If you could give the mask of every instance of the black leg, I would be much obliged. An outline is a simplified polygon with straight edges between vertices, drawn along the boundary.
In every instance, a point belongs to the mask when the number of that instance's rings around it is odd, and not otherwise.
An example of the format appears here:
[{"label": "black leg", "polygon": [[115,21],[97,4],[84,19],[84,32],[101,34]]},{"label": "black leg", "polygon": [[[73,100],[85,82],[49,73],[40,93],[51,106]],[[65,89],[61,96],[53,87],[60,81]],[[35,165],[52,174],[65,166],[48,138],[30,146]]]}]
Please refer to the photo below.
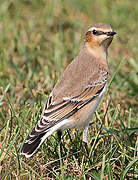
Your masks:
[{"label": "black leg", "polygon": [[63,157],[62,144],[61,140],[62,132],[63,131],[58,130],[60,131],[57,131],[58,138],[59,142],[58,141],[59,146],[59,150],[61,154],[61,159]]},{"label": "black leg", "polygon": [[88,147],[88,144],[86,142],[82,141],[83,144],[85,148],[87,155],[88,157],[90,152],[90,151]]},{"label": "black leg", "polygon": [[92,162],[89,156],[90,150],[88,147],[88,144],[86,142],[82,141],[83,144],[87,155],[86,155],[89,160],[89,161],[92,166]]},{"label": "black leg", "polygon": [[68,135],[71,142],[72,143],[73,143],[72,140],[71,136],[69,132],[69,130],[67,130]]},{"label": "black leg", "polygon": [[62,131],[58,130],[60,131],[57,131],[58,139],[60,143],[61,141]]}]

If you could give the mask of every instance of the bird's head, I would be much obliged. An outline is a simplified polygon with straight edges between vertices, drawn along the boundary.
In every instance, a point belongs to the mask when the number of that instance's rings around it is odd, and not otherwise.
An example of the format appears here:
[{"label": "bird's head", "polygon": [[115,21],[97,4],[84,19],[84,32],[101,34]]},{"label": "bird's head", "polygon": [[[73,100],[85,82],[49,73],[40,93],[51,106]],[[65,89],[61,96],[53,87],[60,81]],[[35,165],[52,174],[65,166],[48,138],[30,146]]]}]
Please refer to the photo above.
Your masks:
[{"label": "bird's head", "polygon": [[97,47],[101,47],[105,49],[103,50],[107,50],[107,49],[109,46],[113,39],[113,36],[117,33],[115,32],[114,32],[110,25],[101,23],[97,23],[99,24],[95,24],[89,28],[85,35],[84,40],[85,44],[86,44],[91,48]]}]

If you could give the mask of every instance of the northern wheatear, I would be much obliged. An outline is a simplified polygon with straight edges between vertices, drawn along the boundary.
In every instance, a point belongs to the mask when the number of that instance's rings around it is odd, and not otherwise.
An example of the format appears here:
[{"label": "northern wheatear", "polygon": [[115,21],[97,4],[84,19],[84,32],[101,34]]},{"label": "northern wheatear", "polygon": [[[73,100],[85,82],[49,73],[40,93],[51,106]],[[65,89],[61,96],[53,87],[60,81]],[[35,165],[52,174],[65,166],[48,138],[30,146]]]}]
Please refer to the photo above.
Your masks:
[{"label": "northern wheatear", "polygon": [[77,57],[71,62],[61,76],[50,95],[47,101],[39,120],[25,141],[22,148],[21,153],[27,157],[31,157],[45,140],[50,135],[57,130],[62,131],[71,128],[84,128],[83,135],[83,140],[86,144],[88,142],[87,137],[89,122],[99,103],[105,91],[108,77],[107,52],[109,46],[113,39],[113,36],[117,33],[113,31],[110,25],[99,23],[95,24],[89,28],[84,37],[84,42]]}]

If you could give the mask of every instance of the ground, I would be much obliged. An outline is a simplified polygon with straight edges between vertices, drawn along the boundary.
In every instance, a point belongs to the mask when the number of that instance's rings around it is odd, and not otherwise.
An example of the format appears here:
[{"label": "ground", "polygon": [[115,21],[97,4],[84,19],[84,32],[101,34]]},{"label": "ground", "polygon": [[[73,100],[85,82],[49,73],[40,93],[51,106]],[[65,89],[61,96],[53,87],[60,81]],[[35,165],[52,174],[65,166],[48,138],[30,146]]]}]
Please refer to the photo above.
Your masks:
[{"label": "ground", "polygon": [[[138,160],[137,156],[138,134],[138,65],[137,61],[138,48],[138,5],[137,0],[101,0],[84,0],[46,0],[48,1],[40,0],[4,0],[0,2],[0,175],[1,179],[91,179],[98,180],[107,179],[111,180],[116,179],[138,179]],[[31,158],[27,159],[19,154],[20,148],[27,135],[34,125],[39,117],[48,96],[64,69],[78,53],[83,40],[84,33],[88,27],[97,22],[103,22],[111,25],[117,33],[112,44],[109,49],[109,57],[108,61],[110,72],[110,77],[108,83],[108,88],[99,108],[93,117],[89,129],[89,147],[91,150],[88,158],[82,143],[82,130],[77,131],[75,130],[65,131],[62,136],[63,152],[62,158],[56,133],[49,137],[36,154]]]}]

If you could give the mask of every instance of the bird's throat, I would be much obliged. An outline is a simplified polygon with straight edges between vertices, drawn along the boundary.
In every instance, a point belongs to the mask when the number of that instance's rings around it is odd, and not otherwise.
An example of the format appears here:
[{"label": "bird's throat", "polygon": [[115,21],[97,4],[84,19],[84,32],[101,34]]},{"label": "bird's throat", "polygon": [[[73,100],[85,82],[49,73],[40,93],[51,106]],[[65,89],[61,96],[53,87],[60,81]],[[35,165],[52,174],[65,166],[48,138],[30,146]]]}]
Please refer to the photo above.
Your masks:
[{"label": "bird's throat", "polygon": [[89,53],[94,56],[94,57],[99,59],[103,59],[107,61],[107,50],[104,50],[106,49],[101,46],[92,46],[88,43],[84,45],[86,45],[86,48],[88,52]]}]

